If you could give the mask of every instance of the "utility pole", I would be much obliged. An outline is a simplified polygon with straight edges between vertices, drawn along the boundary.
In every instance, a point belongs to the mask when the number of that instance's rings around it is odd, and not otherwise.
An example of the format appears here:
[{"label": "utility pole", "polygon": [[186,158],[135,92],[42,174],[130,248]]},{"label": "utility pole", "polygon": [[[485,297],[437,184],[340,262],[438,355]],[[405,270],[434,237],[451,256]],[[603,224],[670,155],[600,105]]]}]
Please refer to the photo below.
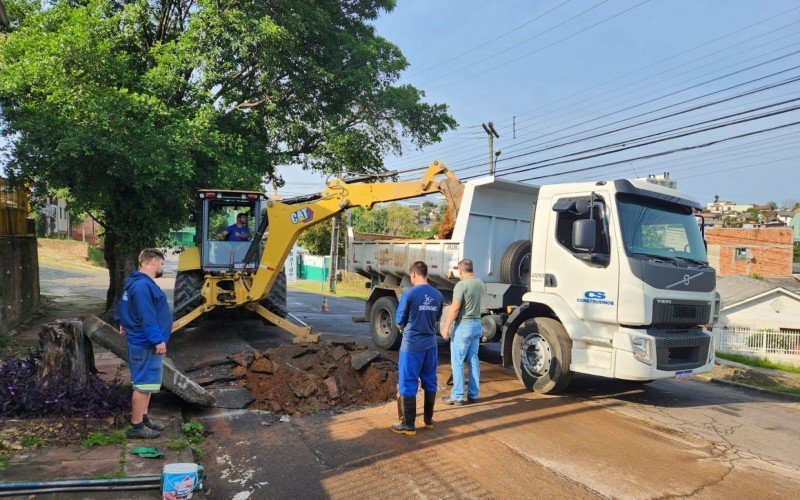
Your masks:
[{"label": "utility pole", "polygon": [[495,158],[493,144],[493,139],[500,137],[494,127],[491,121],[486,124],[482,123],[482,127],[488,136],[488,166],[490,175],[494,175],[495,168]]},{"label": "utility pole", "polygon": [[330,261],[329,292],[336,292],[336,278],[338,266],[338,255],[339,237],[341,217],[338,215],[332,218],[331,237]]}]

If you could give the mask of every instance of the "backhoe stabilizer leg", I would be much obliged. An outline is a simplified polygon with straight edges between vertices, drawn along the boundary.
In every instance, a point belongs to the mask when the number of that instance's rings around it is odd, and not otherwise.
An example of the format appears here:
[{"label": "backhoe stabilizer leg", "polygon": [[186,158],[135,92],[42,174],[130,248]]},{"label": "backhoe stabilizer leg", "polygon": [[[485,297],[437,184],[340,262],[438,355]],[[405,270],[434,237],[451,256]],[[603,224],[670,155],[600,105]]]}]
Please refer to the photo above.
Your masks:
[{"label": "backhoe stabilizer leg", "polygon": [[204,305],[200,305],[184,316],[174,321],[172,325],[172,333],[182,328],[208,310],[212,309],[214,307],[208,307]]},{"label": "backhoe stabilizer leg", "polygon": [[320,334],[311,333],[312,327],[310,326],[302,327],[294,324],[268,310],[259,303],[252,302],[245,305],[246,308],[255,312],[268,321],[292,334],[294,343],[315,343],[319,341]]}]

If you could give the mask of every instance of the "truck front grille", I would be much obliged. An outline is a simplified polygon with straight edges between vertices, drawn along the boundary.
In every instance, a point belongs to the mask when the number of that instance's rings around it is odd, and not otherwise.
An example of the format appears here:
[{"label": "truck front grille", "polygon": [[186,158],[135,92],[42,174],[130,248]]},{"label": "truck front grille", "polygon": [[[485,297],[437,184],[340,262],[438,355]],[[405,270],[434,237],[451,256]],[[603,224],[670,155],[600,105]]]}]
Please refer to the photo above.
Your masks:
[{"label": "truck front grille", "polygon": [[694,326],[705,324],[710,321],[711,305],[706,302],[693,302],[685,301],[681,302],[673,301],[670,303],[663,303],[656,299],[653,305],[653,317],[652,324],[659,326],[671,325]]}]

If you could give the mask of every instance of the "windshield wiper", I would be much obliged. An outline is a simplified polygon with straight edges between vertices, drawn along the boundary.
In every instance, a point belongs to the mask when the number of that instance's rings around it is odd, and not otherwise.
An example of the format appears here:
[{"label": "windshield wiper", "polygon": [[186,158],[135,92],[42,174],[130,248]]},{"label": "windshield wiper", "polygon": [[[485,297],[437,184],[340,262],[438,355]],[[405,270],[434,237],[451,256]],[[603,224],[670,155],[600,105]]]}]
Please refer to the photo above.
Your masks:
[{"label": "windshield wiper", "polygon": [[649,257],[656,259],[660,259],[662,261],[667,262],[671,262],[677,266],[680,266],[676,258],[670,257],[658,254],[649,253],[641,252],[632,252],[633,255],[637,255]]},{"label": "windshield wiper", "polygon": [[709,267],[709,263],[707,262],[696,259],[684,257],[681,257],[681,259],[704,267]]}]

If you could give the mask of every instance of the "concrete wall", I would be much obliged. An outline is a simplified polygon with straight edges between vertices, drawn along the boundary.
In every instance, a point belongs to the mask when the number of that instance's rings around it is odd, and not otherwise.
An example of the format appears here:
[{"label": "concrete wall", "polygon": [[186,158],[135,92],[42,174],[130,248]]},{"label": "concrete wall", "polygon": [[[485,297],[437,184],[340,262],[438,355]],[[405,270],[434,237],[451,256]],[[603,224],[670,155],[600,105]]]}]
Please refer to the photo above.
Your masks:
[{"label": "concrete wall", "polygon": [[[788,276],[792,274],[793,251],[792,246],[792,230],[786,227],[782,228],[745,229],[731,228],[715,228],[707,228],[705,234],[708,245],[709,263],[722,275],[744,275],[757,274],[765,276]],[[752,255],[752,259],[736,259],[736,248],[746,248]]]},{"label": "concrete wall", "polygon": [[0,236],[0,334],[5,334],[13,329],[39,309],[40,298],[39,275],[37,241],[35,237],[24,237]]}]

